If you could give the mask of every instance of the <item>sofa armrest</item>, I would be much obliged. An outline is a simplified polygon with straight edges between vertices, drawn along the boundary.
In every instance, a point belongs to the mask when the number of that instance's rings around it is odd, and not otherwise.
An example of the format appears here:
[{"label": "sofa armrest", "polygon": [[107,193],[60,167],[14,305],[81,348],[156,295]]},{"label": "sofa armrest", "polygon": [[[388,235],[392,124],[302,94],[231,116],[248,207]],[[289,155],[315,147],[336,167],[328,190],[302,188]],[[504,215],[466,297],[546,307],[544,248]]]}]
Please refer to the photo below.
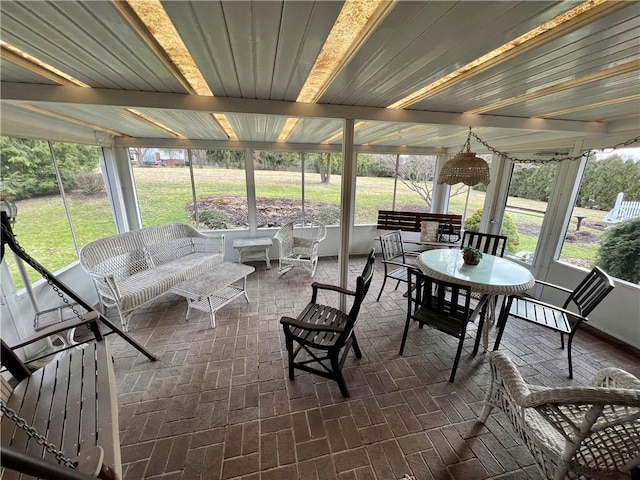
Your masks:
[{"label": "sofa armrest", "polygon": [[202,236],[192,238],[192,242],[194,250],[194,253],[207,253],[220,254],[224,255],[225,251],[225,242],[224,235],[214,236],[209,236],[202,234]]}]

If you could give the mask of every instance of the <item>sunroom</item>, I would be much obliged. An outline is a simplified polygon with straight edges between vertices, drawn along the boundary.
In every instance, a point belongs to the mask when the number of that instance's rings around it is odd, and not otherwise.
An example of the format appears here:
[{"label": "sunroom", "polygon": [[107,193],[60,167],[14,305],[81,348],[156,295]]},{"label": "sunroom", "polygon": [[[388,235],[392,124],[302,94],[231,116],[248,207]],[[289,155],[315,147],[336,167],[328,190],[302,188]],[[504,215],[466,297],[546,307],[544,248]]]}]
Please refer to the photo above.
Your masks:
[{"label": "sunroom", "polygon": [[[2,195],[18,206],[13,231],[23,249],[92,306],[98,306],[97,288],[79,263],[80,250],[102,238],[179,221],[209,236],[224,235],[224,262],[238,262],[237,240],[271,238],[270,259],[277,263],[282,245],[273,237],[288,220],[302,218],[326,224],[315,275],[297,267],[283,275],[259,260],[246,280],[248,296],[220,308],[214,329],[205,311],[188,314],[184,298],[169,292],[133,311],[128,335],[161,360],[152,363],[118,336],[110,336],[118,395],[123,478],[432,478],[485,478],[503,475],[539,475],[521,442],[498,415],[477,433],[469,433],[489,386],[489,353],[472,354],[466,343],[455,382],[447,382],[457,346],[433,329],[409,331],[407,354],[397,355],[407,315],[407,286],[384,285],[378,213],[383,210],[461,215],[463,229],[510,236],[504,256],[537,280],[573,289],[604,256],[601,246],[624,221],[604,221],[613,210],[640,201],[640,10],[635,2],[362,2],[264,1],[1,2]],[[640,292],[637,275],[613,276],[615,285],[576,334],[574,379],[567,379],[566,351],[559,348],[556,333],[510,319],[500,349],[513,358],[528,380],[548,386],[583,385],[602,367],[617,367],[639,376]],[[346,400],[334,382],[304,373],[287,381],[286,347],[280,317],[296,317],[310,299],[313,281],[352,289],[371,249],[376,251],[375,273],[356,328],[363,358],[347,357],[344,369],[351,396]],[[34,317],[61,305],[60,295],[8,248],[1,265],[2,340],[12,346],[34,333]],[[469,149],[489,167],[485,181],[439,183],[450,159]],[[22,359],[41,355],[53,346],[48,340],[18,352]],[[548,303],[561,305],[565,296],[540,287],[534,292]],[[402,231],[408,251],[419,245],[420,232]],[[624,265],[637,263],[634,251]]]}]

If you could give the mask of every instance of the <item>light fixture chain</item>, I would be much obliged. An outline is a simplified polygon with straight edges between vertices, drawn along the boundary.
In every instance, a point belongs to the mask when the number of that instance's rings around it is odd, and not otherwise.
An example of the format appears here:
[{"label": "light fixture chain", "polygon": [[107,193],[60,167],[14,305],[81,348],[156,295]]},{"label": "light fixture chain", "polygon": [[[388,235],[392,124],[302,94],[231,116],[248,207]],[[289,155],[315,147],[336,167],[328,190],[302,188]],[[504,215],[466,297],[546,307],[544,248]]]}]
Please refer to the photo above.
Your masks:
[{"label": "light fixture chain", "polygon": [[[570,157],[554,157],[547,159],[523,159],[506,155],[506,154],[496,149],[483,140],[474,132],[470,132],[470,135],[474,137],[477,141],[483,145],[492,153],[518,163],[547,163],[563,161],[567,160],[572,161],[578,160],[585,156],[596,152],[598,150],[587,150],[578,156]],[[636,137],[609,147],[603,148],[602,151],[611,151],[631,145],[640,143],[640,136]]]}]

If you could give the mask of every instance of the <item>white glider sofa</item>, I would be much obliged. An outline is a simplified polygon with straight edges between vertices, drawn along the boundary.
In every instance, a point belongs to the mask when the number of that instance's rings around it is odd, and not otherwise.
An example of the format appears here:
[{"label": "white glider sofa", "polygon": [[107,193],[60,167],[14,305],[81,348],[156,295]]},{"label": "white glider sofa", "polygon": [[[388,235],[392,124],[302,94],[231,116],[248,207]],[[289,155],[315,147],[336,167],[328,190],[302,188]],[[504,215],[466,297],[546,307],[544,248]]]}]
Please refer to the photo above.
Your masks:
[{"label": "white glider sofa", "polygon": [[82,267],[93,279],[103,312],[109,307],[117,307],[123,330],[128,332],[130,316],[133,310],[147,302],[169,291],[172,286],[208,271],[224,261],[224,236],[207,236],[199,232],[189,225],[180,223],[170,223],[164,225],[141,229],[96,240],[84,246],[80,252],[80,262]]}]

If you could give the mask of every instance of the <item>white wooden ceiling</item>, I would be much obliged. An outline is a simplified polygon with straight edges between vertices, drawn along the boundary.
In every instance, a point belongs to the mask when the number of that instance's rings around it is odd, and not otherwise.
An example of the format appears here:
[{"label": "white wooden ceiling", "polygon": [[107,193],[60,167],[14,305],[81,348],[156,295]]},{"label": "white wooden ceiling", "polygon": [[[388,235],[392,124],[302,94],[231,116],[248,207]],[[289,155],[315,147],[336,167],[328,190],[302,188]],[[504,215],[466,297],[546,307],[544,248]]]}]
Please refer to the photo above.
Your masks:
[{"label": "white wooden ceiling", "polygon": [[[593,11],[433,90],[430,95],[400,110],[386,107],[576,6],[581,2],[507,1],[398,1],[346,59],[312,105],[295,102],[342,8],[343,1],[167,1],[161,3],[215,97],[196,96],[146,29],[126,16],[115,3],[104,1],[1,1],[0,33],[3,44],[0,68],[2,134],[104,142],[113,137],[119,144],[168,142],[177,138],[181,144],[245,146],[250,143],[275,145],[288,117],[300,118],[287,140],[289,145],[341,144],[342,118],[356,119],[355,144],[380,148],[460,149],[469,126],[493,147],[507,151],[572,147],[580,139],[586,148],[606,147],[640,135],[640,2],[608,2]],[[8,44],[92,87],[75,86],[12,54],[3,45]],[[224,113],[238,140],[231,139],[210,113]],[[131,107],[165,129],[125,111]]]}]

